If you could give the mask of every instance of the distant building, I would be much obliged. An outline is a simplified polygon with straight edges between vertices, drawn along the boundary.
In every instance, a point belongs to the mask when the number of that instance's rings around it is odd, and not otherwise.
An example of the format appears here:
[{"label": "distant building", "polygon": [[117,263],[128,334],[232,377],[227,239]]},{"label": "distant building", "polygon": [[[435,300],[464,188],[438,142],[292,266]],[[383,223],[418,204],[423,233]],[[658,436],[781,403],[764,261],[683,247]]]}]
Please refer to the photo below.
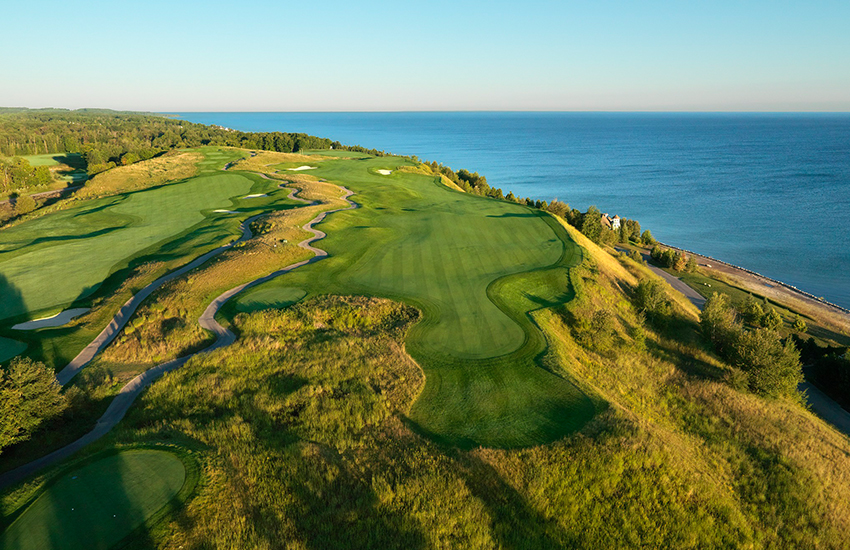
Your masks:
[{"label": "distant building", "polygon": [[613,218],[606,213],[602,215],[601,220],[602,226],[611,230],[618,230],[620,227],[620,218],[618,215],[614,215]]}]

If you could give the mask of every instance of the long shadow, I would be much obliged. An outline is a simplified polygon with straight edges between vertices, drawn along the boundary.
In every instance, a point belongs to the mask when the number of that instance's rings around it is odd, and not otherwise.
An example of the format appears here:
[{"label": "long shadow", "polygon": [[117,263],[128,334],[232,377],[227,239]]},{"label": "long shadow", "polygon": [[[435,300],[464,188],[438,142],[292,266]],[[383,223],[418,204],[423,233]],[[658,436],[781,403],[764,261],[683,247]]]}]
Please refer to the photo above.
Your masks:
[{"label": "long shadow", "polygon": [[574,536],[565,532],[552,521],[548,520],[535,510],[517,490],[503,480],[493,467],[472,454],[455,451],[454,462],[458,466],[457,471],[472,494],[482,502],[487,509],[492,520],[493,528],[492,534],[497,540],[498,548],[524,550],[539,549],[580,548],[580,541]]},{"label": "long shadow", "polygon": [[12,317],[16,315],[20,315],[27,312],[26,304],[22,294],[18,288],[2,273],[0,273],[0,319],[4,319],[8,317]]},{"label": "long shadow", "polygon": [[539,215],[531,212],[526,213],[505,213],[498,215],[488,215],[485,217],[492,218],[526,218],[537,217]]}]

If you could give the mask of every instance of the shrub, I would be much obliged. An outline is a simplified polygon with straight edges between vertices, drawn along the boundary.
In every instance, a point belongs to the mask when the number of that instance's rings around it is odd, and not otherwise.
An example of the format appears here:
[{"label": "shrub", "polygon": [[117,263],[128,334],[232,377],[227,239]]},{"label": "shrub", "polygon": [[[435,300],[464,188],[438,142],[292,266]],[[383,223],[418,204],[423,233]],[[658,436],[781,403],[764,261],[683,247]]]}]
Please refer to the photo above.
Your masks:
[{"label": "shrub", "polygon": [[766,328],[770,330],[778,330],[783,324],[781,315],[777,312],[775,308],[771,308],[770,311],[765,314],[762,321],[762,325]]},{"label": "shrub", "polygon": [[29,213],[33,211],[37,208],[37,204],[35,200],[31,196],[27,195],[22,195],[17,198],[15,204],[15,215],[23,215]]},{"label": "shrub", "polygon": [[761,326],[764,312],[761,306],[750,293],[741,305],[739,309],[744,321],[755,326]]},{"label": "shrub", "polygon": [[715,292],[707,299],[700,317],[700,325],[704,338],[722,355],[727,356],[733,348],[740,332],[741,328],[734,311],[730,306],[729,296]]},{"label": "shrub", "polygon": [[793,326],[794,330],[800,333],[807,333],[807,323],[798,316],[795,319]]},{"label": "shrub", "polygon": [[661,282],[656,279],[644,279],[639,284],[635,292],[635,304],[639,311],[645,314],[650,321],[657,324],[663,323],[670,314],[672,310],[672,305],[665,291]]},{"label": "shrub", "polygon": [[735,347],[735,365],[746,373],[749,389],[755,393],[775,397],[795,394],[798,384],[803,380],[799,352],[790,340],[783,344],[775,331],[763,327],[750,331],[741,332]]}]

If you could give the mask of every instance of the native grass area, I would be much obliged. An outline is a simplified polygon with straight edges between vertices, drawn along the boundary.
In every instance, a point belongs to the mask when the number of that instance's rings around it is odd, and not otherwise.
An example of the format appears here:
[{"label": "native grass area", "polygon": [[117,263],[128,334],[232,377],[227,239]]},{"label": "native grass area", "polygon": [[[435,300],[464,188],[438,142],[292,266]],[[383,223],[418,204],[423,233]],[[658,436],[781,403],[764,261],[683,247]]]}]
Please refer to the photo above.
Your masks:
[{"label": "native grass area", "polygon": [[[194,178],[242,177],[252,184],[232,195],[234,213],[206,219],[222,233],[195,249],[189,233],[170,237],[174,255],[142,256],[123,283],[101,282],[93,312],[75,322],[77,332],[99,314],[99,326],[135,288],[236,235],[237,222],[265,208],[273,212],[251,224],[256,236],[159,289],[144,303],[120,337],[71,384],[84,407],[0,456],[3,470],[69,438],[55,433],[84,434],[122,382],[161,361],[203,348],[211,339],[195,323],[206,304],[223,291],[310,255],[295,244],[309,235],[300,227],[321,211],[340,207],[341,185],[355,192],[358,209],[333,214],[316,227],[328,235],[316,244],[330,255],[234,298],[220,316],[239,336],[234,345],[194,359],[147,390],[117,429],[70,461],[2,493],[3,536],[22,532],[22,525],[38,524],[68,480],[107,453],[159,445],[193,457],[182,465],[200,480],[189,493],[176,474],[158,494],[172,506],[152,505],[111,538],[130,535],[131,547],[239,548],[706,548],[842,548],[850,521],[850,448],[847,439],[805,410],[796,398],[764,399],[726,383],[729,368],[701,343],[696,308],[669,289],[670,309],[663,319],[648,320],[632,303],[636,283],[655,276],[628,257],[614,258],[555,217],[530,208],[453,191],[406,159],[346,153],[337,159],[277,157],[230,149],[204,150]],[[45,352],[73,341],[42,328],[26,352],[61,369],[60,354]],[[52,520],[76,533],[67,513]],[[55,535],[27,527],[31,540]],[[313,205],[292,201],[290,188]]]}]

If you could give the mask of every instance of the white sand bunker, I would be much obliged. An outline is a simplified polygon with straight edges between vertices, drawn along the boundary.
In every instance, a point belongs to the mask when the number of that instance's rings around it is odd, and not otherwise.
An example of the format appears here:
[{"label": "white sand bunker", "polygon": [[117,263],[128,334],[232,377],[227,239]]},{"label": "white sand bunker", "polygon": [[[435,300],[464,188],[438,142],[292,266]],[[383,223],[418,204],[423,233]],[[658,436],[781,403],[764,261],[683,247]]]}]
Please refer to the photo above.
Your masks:
[{"label": "white sand bunker", "polygon": [[213,211],[216,213],[223,213],[236,214],[241,212],[230,210],[221,209],[217,209]]},{"label": "white sand bunker", "polygon": [[304,165],[296,168],[290,168],[287,170],[292,171],[299,171],[306,170],[315,169],[318,167]]},{"label": "white sand bunker", "polygon": [[11,329],[18,330],[32,330],[49,327],[57,327],[62,326],[68,323],[73,319],[89,311],[91,308],[76,308],[63,311],[53,316],[37,319],[14,325]]},{"label": "white sand bunker", "polygon": [[253,194],[242,197],[245,199],[256,198],[265,197],[269,196],[266,194]]},{"label": "white sand bunker", "polygon": [[390,170],[383,169],[380,169],[376,170],[378,174],[385,175],[389,175],[393,172]]}]

